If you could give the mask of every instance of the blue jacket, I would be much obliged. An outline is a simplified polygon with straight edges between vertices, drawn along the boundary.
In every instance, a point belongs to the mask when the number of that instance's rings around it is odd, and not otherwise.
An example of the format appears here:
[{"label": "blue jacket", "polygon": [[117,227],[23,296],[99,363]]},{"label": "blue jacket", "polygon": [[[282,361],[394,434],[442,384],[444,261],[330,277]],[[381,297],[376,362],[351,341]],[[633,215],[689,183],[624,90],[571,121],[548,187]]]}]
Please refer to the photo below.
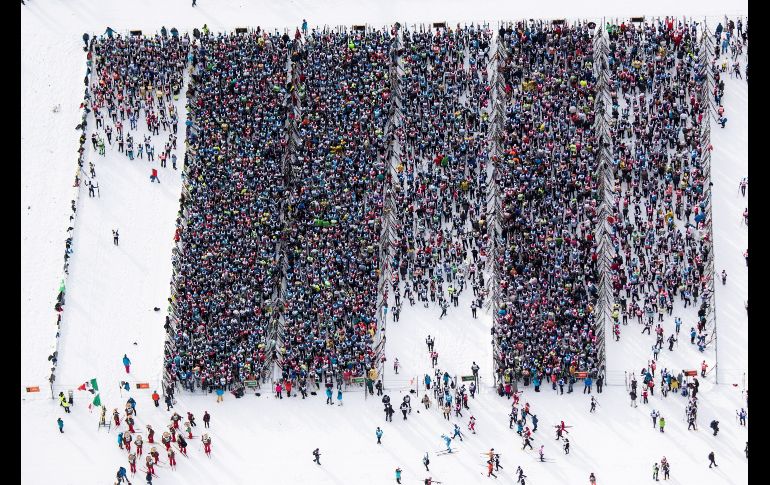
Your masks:
[{"label": "blue jacket", "polygon": [[327,388],[326,390],[326,394],[327,398],[331,398],[332,396],[332,392],[330,388]]},{"label": "blue jacket", "polygon": [[593,382],[591,377],[586,377],[584,381],[584,385],[587,387],[589,387],[591,386]]},{"label": "blue jacket", "polygon": [[118,435],[117,440],[119,445],[122,444],[123,440],[123,432],[120,432]]},{"label": "blue jacket", "polygon": [[381,438],[383,434],[382,430],[380,429],[379,428],[376,432],[376,436],[379,438]]},{"label": "blue jacket", "polygon": [[424,380],[426,386],[430,385],[431,380],[430,376],[426,374]]},{"label": "blue jacket", "polygon": [[120,467],[117,476],[120,477],[126,477],[126,470],[124,467]]},{"label": "blue jacket", "polygon": [[126,366],[130,365],[131,363],[130,359],[126,356],[125,355],[122,361],[123,361],[123,365]]},{"label": "blue jacket", "polygon": [[57,421],[58,426],[60,429],[63,428],[64,423],[62,419],[60,418],[58,418]]}]

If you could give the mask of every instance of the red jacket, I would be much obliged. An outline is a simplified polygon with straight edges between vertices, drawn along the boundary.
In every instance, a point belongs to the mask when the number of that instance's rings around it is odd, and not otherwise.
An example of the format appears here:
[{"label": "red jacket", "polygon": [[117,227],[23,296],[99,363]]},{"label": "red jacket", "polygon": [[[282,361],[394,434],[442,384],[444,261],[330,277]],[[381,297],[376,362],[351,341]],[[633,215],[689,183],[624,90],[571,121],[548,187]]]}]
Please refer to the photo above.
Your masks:
[{"label": "red jacket", "polygon": [[155,392],[154,392],[151,397],[153,400],[154,401],[158,401],[160,396]]},{"label": "red jacket", "polygon": [[158,174],[157,169],[153,168],[152,171],[152,175],[153,177],[157,177]]}]

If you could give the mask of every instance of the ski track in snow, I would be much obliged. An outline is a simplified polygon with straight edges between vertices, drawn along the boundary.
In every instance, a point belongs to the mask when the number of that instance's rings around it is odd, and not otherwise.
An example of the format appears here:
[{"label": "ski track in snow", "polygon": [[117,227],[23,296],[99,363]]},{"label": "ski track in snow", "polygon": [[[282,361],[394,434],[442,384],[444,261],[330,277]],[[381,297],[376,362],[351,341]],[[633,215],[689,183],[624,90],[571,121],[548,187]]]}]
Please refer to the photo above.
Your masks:
[{"label": "ski track in snow", "polygon": [[[514,483],[515,466],[522,465],[530,484],[585,483],[590,472],[596,473],[598,483],[648,483],[653,463],[665,455],[671,464],[671,484],[747,484],[748,469],[743,452],[748,430],[737,425],[734,413],[742,404],[742,377],[747,368],[748,323],[743,305],[748,289],[748,273],[741,253],[749,242],[740,216],[748,201],[740,196],[738,181],[748,174],[748,90],[746,82],[724,75],[726,129],[712,122],[715,274],[727,269],[728,284],[716,283],[718,348],[700,354],[685,334],[695,317],[678,302],[673,315],[664,321],[667,336],[673,330],[673,316],[683,317],[682,339],[672,355],[664,344],[657,369],[698,368],[704,357],[711,367],[718,351],[720,386],[714,386],[714,372],[700,382],[698,432],[688,431],[684,417],[685,397],[657,394],[634,410],[623,385],[605,386],[595,415],[588,415],[589,400],[578,383],[573,394],[555,397],[547,384],[538,394],[525,387],[522,399],[540,419],[532,450],[522,451],[520,437],[507,427],[510,401],[496,397],[492,385],[491,315],[480,309],[476,320],[471,317],[469,286],[442,321],[435,303],[427,310],[404,299],[400,322],[388,321],[384,383],[395,406],[408,391],[413,376],[419,384],[420,395],[412,395],[413,412],[405,424],[397,411],[392,423],[386,423],[379,398],[357,390],[344,393],[344,407],[324,405],[324,395],[276,400],[267,387],[237,400],[227,393],[224,404],[215,404],[214,395],[178,395],[177,412],[193,411],[198,425],[188,447],[190,458],[178,457],[177,471],[160,466],[156,483],[253,483],[256,478],[269,483],[393,483],[395,467],[403,468],[402,483],[414,483],[429,476],[446,484],[477,483],[487,479],[484,452],[493,446],[502,456],[499,482]],[[116,447],[116,431],[97,430],[98,411],[88,412],[89,393],[75,391],[75,405],[69,415],[48,398],[47,376],[56,320],[53,308],[59,281],[77,158],[77,131],[85,70],[82,31],[101,32],[108,25],[116,29],[141,28],[152,33],[162,25],[183,30],[207,23],[214,32],[242,25],[295,28],[306,17],[311,25],[436,21],[438,16],[450,23],[489,19],[618,16],[639,10],[632,2],[603,2],[578,9],[556,5],[530,5],[526,13],[517,14],[504,3],[481,10],[471,2],[455,0],[410,4],[405,0],[384,3],[348,1],[244,4],[238,0],[202,1],[192,10],[188,0],[157,3],[141,0],[129,4],[107,0],[97,9],[83,0],[67,2],[32,0],[22,10],[22,365],[22,385],[41,385],[41,394],[22,400],[22,483],[111,484],[118,466],[127,467],[126,452]],[[136,430],[151,422],[158,438],[171,413],[153,406],[149,397],[160,378],[173,231],[181,185],[183,125],[180,121],[179,171],[158,167],[161,184],[150,184],[147,158],[130,161],[108,145],[106,158],[95,154],[88,139],[86,163],[94,161],[102,198],[90,200],[82,187],[77,211],[57,374],[57,393],[96,377],[107,409],[122,408],[129,394],[137,400]],[[433,374],[424,341],[428,333],[435,337],[439,368],[457,376],[468,374],[473,360],[481,367],[481,387],[462,418],[443,419],[431,394],[432,408],[426,411],[421,403],[424,373]],[[642,329],[632,319],[618,342],[608,339],[608,368],[621,383],[623,370],[637,372],[651,356],[652,336],[634,334]],[[745,2],[731,5],[727,13],[718,2],[673,4],[655,0],[646,5],[649,13],[709,15],[748,11]],[[449,432],[456,421],[465,433],[471,412],[477,419],[477,433],[451,445],[459,454],[435,456],[445,446],[439,435]],[[207,460],[198,436],[203,432],[202,411],[212,413],[212,458]],[[570,426],[571,453],[565,456],[552,429],[563,418]],[[131,358],[131,393],[118,390],[118,382],[127,377],[120,360],[124,352]],[[669,421],[664,435],[653,429],[649,413],[654,406]],[[721,421],[719,437],[714,438],[707,424],[715,418]],[[708,470],[707,453],[714,450],[719,469]],[[544,443],[547,463],[537,463],[537,447]],[[120,247],[112,245],[111,228],[120,228]],[[429,474],[420,460],[427,450],[432,455]],[[320,447],[322,467],[312,462],[313,448]],[[384,429],[383,445],[376,445],[375,427]],[[150,390],[133,389],[136,382],[150,382]],[[163,144],[163,134],[153,138],[158,153]],[[65,434],[59,434],[55,421],[62,416]],[[400,372],[394,375],[392,362],[398,356]],[[181,118],[185,114],[183,97],[177,104]],[[168,465],[162,444],[158,446],[163,464]],[[62,104],[59,114],[50,112],[55,104]],[[131,482],[144,483],[138,473]]]}]

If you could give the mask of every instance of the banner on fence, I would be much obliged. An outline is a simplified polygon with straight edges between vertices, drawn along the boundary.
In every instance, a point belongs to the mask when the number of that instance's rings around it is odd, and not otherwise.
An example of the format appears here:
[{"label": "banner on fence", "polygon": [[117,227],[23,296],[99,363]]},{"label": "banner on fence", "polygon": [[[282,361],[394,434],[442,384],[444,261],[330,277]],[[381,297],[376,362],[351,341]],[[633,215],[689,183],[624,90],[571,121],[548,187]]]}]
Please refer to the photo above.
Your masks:
[{"label": "banner on fence", "polygon": [[464,375],[466,376],[461,376],[461,381],[463,382],[470,381],[474,381],[476,380],[474,376],[472,375]]},{"label": "banner on fence", "polygon": [[39,392],[40,392],[40,390],[39,386],[28,386],[30,387],[26,387],[26,392],[30,393]]},{"label": "banner on fence", "polygon": [[136,386],[139,389],[149,389],[149,383],[137,383]]}]

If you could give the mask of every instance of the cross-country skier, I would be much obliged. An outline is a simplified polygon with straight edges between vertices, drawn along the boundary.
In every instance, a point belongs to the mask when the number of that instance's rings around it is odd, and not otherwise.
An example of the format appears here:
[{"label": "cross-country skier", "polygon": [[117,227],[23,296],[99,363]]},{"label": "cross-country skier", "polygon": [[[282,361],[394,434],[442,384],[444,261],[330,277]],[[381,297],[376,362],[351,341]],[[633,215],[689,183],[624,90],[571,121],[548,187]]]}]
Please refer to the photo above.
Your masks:
[{"label": "cross-country skier", "polygon": [[174,448],[170,448],[167,453],[169,464],[170,465],[172,469],[174,469],[176,465],[175,454]]},{"label": "cross-country skier", "polygon": [[565,438],[565,442],[563,446],[563,448],[565,452],[565,454],[569,454],[570,445],[569,440],[568,438]]},{"label": "cross-country skier", "polygon": [[[117,484],[123,483],[124,479],[127,483],[128,482],[126,469],[123,467],[119,467],[119,469],[117,472],[116,477],[118,480]],[[132,472],[133,473],[136,471]]]},{"label": "cross-country skier", "polygon": [[737,417],[738,415],[740,425],[745,426],[746,426],[746,420],[747,414],[745,410],[746,409],[741,408],[741,410],[737,412]]},{"label": "cross-country skier", "polygon": [[422,460],[422,462],[426,469],[426,471],[429,471],[429,462],[430,464],[429,456],[428,452],[426,452]]},{"label": "cross-country skier", "polygon": [[497,475],[494,474],[493,469],[493,460],[489,460],[487,461],[488,477],[493,476],[498,479]]},{"label": "cross-country skier", "polygon": [[595,412],[596,408],[596,404],[597,404],[595,399],[592,395],[590,405],[590,411],[588,412],[592,413]]},{"label": "cross-country skier", "polygon": [[447,452],[452,454],[451,445],[452,438],[449,437],[445,435],[441,435],[441,437],[445,442],[446,448],[447,446]]},{"label": "cross-country skier", "polygon": [[452,438],[453,439],[457,437],[459,437],[462,443],[463,439],[462,434],[461,434],[459,426],[456,424],[454,424],[454,430]]},{"label": "cross-country skier", "polygon": [[208,455],[210,456],[211,452],[211,439],[208,434],[204,433],[202,436],[202,441],[204,448],[204,452]]},{"label": "cross-country skier", "polygon": [[469,425],[468,423],[468,428],[471,432],[472,430],[472,434],[476,434],[475,431],[475,427],[476,421],[475,417],[471,415],[470,418]]},{"label": "cross-country skier", "polygon": [[319,448],[317,448],[313,451],[314,460],[318,465],[322,465],[320,463],[320,453]]}]

